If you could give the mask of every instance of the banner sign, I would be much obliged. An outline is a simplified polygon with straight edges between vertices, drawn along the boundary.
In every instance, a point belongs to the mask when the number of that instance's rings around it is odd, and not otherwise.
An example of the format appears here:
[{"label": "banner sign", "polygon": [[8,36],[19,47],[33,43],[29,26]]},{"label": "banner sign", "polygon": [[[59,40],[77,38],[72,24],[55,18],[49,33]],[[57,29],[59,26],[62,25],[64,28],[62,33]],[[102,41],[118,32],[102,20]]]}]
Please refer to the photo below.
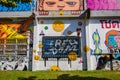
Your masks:
[{"label": "banner sign", "polygon": [[81,50],[80,47],[81,46],[80,39],[79,37],[71,36],[62,36],[58,37],[60,36],[56,36],[52,37],[54,36],[50,37],[46,36],[47,37],[43,37],[42,43],[43,41],[43,47],[42,51],[43,53],[42,57],[68,57],[69,54],[73,53],[79,57],[80,55]]}]

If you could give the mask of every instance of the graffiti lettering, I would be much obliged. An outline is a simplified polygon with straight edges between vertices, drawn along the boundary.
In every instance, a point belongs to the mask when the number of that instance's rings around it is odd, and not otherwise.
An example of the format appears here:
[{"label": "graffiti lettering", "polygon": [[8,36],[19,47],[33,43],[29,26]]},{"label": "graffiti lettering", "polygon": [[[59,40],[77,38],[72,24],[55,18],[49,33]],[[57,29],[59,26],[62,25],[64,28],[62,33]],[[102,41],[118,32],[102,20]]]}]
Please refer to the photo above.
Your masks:
[{"label": "graffiti lettering", "polygon": [[[44,37],[43,40],[43,46],[44,44],[43,49],[43,55],[46,56],[51,56],[49,57],[55,56],[53,57],[57,56],[56,57],[62,56],[66,57],[64,56],[68,57],[66,56],[72,51],[76,52],[78,55],[80,52],[80,38],[76,37],[71,36],[73,37],[68,36],[70,37]],[[78,56],[80,56],[79,54]]]},{"label": "graffiti lettering", "polygon": [[[33,0],[30,4],[30,2],[26,3],[20,2],[22,1],[16,1],[18,2],[14,1],[14,4],[18,5],[15,7],[9,7],[5,5],[3,6],[2,2],[1,4],[0,2],[0,11],[6,12],[7,11],[20,11],[18,12],[23,11],[30,11],[32,8],[33,7],[35,6],[31,5],[31,3],[34,4]],[[6,4],[9,5],[11,3]]]},{"label": "graffiti lettering", "polygon": [[[55,47],[53,49],[52,47],[49,49],[47,49],[51,52],[58,53],[66,53],[68,51],[77,51],[78,49],[77,48],[77,44],[78,44],[76,40],[56,40],[55,43]],[[53,41],[51,41],[50,44],[53,44]]]},{"label": "graffiti lettering", "polygon": [[106,29],[115,28],[120,28],[120,22],[115,20],[116,21],[108,20],[100,20],[101,26],[101,28],[105,29],[106,27]]},{"label": "graffiti lettering", "polygon": [[10,56],[12,57],[6,56],[0,56],[0,70],[27,70],[28,68],[27,64],[28,66],[28,60],[27,56]]},{"label": "graffiti lettering", "polygon": [[120,9],[120,2],[119,4],[118,0],[87,0],[87,7],[94,10],[111,10]]},{"label": "graffiti lettering", "polygon": [[[120,70],[120,61],[118,60],[114,60],[112,61],[113,65],[113,70]],[[110,61],[108,61],[105,67],[106,70],[110,70]]]},{"label": "graffiti lettering", "polygon": [[[110,59],[109,55],[103,55],[101,56],[102,55],[98,56],[98,58],[99,56],[97,65],[96,69],[100,70],[101,69],[110,70]],[[114,56],[115,56],[114,54],[113,56],[113,61],[112,59],[113,66],[113,70],[120,70],[120,59],[119,61],[120,57],[115,58]],[[118,54],[115,55],[119,55],[120,54]]]}]

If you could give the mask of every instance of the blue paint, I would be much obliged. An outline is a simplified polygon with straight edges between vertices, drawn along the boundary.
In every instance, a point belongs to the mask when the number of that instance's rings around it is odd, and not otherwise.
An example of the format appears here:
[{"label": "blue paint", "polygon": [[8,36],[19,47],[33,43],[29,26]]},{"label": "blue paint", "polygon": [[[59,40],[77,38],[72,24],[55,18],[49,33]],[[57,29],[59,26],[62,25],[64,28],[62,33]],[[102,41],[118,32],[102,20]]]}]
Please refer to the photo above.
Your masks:
[{"label": "blue paint", "polygon": [[0,12],[2,9],[2,5],[0,3]]},{"label": "blue paint", "polygon": [[97,28],[96,30],[93,34],[92,36],[94,44],[95,44],[94,54],[101,54],[102,52],[103,51],[99,48],[100,42],[100,38]]},{"label": "blue paint", "polygon": [[5,13],[8,9],[8,8],[4,6],[2,8],[4,12],[5,10]]},{"label": "blue paint", "polygon": [[31,11],[33,7],[34,8],[35,7],[34,2],[34,0],[31,2],[33,3],[23,3],[19,2],[15,3],[17,4],[17,7],[10,7],[2,6],[4,5],[0,4],[0,12],[12,11],[16,11],[14,12],[19,11]]},{"label": "blue paint", "polygon": [[74,53],[75,51],[77,55],[80,56],[81,52],[80,48],[81,50],[80,46],[81,48],[80,44],[81,46],[80,42],[80,38],[78,37],[71,36],[63,37],[53,36],[55,37],[51,36],[53,37],[43,37],[43,41],[42,39],[43,42],[42,42],[44,46],[43,46],[42,50],[44,51],[42,51],[43,55],[41,56],[46,57],[68,57],[69,53],[73,51]]},{"label": "blue paint", "polygon": [[108,37],[108,44],[105,46],[109,47],[110,46],[114,48],[115,47],[117,47],[117,43],[114,39],[114,36],[116,35],[111,35],[109,36]]}]

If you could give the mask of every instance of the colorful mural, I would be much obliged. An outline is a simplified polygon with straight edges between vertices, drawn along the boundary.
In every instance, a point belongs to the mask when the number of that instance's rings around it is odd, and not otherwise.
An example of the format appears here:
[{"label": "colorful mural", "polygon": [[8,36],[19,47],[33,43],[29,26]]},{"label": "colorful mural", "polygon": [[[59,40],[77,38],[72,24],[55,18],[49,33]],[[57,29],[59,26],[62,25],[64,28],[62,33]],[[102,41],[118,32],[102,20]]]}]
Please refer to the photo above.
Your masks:
[{"label": "colorful mural", "polygon": [[87,8],[94,10],[119,10],[120,8],[120,0],[87,0]]},{"label": "colorful mural", "polygon": [[12,1],[2,0],[0,3],[0,12],[15,11],[13,12],[18,11],[31,11],[34,6],[34,1],[32,0],[29,2],[25,2],[25,0],[22,2],[18,0],[16,1],[14,1],[10,2]]},{"label": "colorful mural", "polygon": [[72,20],[64,19],[66,20],[59,19],[51,20],[41,19],[39,18],[37,26],[34,26],[37,28],[35,28],[37,32],[35,32],[40,34],[34,34],[35,40],[33,50],[33,71],[36,70],[48,70],[52,71],[67,70],[82,70],[83,60],[81,54],[82,56],[81,49],[81,40],[80,36],[82,36],[85,34],[81,32],[84,28],[84,21],[82,20]]},{"label": "colorful mural", "polygon": [[[0,19],[0,70],[26,70],[30,69],[29,65],[33,66],[31,65],[32,63],[31,64],[32,57],[31,59],[32,55],[32,51],[31,51],[33,46],[32,47],[33,43],[33,20],[32,16],[28,18],[14,18]],[[30,56],[30,57],[28,56],[29,54]],[[29,50],[30,48],[31,50]]]},{"label": "colorful mural", "polygon": [[0,22],[0,38],[26,38],[24,36],[26,31],[28,30],[28,25],[29,27],[31,23],[32,25],[33,19],[31,17],[27,19],[23,19],[19,20],[15,19],[15,21],[11,19],[5,20],[6,19],[1,19]]},{"label": "colorful mural", "polygon": [[110,53],[115,54],[119,54],[120,52],[120,38],[119,31],[117,30],[111,30],[107,32],[106,35],[105,45],[108,47]]},{"label": "colorful mural", "polygon": [[[49,11],[60,11],[60,15],[63,15],[64,13],[64,11],[71,11],[71,14],[80,14],[80,13],[83,9],[83,0],[39,0],[39,10],[40,10],[39,14],[42,15],[48,15],[49,13]],[[52,16],[54,16],[54,13],[52,13]]]},{"label": "colorful mural", "polygon": [[[101,23],[99,27],[98,26],[91,29],[92,30],[94,29],[95,32],[92,35],[93,45],[94,43],[95,48],[94,50],[92,46],[90,52],[90,53],[92,57],[92,59],[91,59],[94,64],[93,64],[95,69],[100,70],[111,70],[111,61],[112,63],[112,69],[115,70],[120,70],[120,56],[119,52],[120,54],[119,50],[120,52],[119,47],[119,33],[118,29],[115,29],[120,27],[118,27],[119,23],[117,20],[100,20],[99,24],[100,23]],[[112,54],[112,57],[110,57],[110,54]],[[101,47],[102,44],[103,44],[105,45]],[[101,33],[101,29],[103,30]],[[105,47],[106,45],[107,49]],[[112,27],[113,26],[115,27]],[[105,29],[107,30],[104,30]],[[106,37],[103,37],[104,36]]]},{"label": "colorful mural", "polygon": [[[103,69],[106,70],[110,70],[111,69],[110,65],[111,67],[110,59],[110,55],[100,55],[98,59],[97,65],[96,69],[99,70]],[[112,61],[113,67],[112,65],[114,71],[115,70],[120,70],[120,56],[118,53],[117,55],[113,55],[112,58],[113,59]],[[119,56],[119,57],[116,58],[115,56]]]},{"label": "colorful mural", "polygon": [[18,33],[18,29],[20,26],[20,24],[0,24],[0,38],[14,38],[12,37],[17,38],[26,38],[24,36]]},{"label": "colorful mural", "polygon": [[93,34],[92,37],[94,42],[95,48],[93,55],[94,54],[101,54],[102,52],[103,51],[99,48],[100,42],[100,38],[97,28],[96,30]]}]

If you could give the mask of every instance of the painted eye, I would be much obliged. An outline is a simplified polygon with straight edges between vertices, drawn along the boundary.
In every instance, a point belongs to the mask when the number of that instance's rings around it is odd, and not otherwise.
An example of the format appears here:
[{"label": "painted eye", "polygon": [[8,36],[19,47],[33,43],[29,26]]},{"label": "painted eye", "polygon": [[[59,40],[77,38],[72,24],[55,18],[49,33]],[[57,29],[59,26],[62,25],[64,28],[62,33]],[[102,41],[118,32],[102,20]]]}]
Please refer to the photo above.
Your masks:
[{"label": "painted eye", "polygon": [[53,5],[57,3],[54,2],[46,2],[47,5]]},{"label": "painted eye", "polygon": [[65,2],[69,5],[75,5],[77,3],[75,2]]}]

